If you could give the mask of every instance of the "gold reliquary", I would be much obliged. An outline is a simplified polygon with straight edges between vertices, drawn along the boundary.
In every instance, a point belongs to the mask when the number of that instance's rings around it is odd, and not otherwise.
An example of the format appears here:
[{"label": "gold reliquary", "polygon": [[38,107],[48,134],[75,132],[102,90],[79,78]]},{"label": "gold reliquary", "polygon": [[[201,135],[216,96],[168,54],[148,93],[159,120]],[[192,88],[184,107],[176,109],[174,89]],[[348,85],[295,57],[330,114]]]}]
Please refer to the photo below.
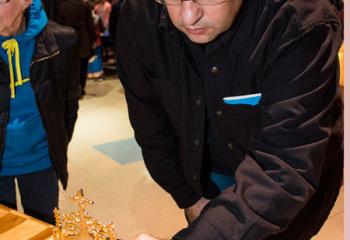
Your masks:
[{"label": "gold reliquary", "polygon": [[74,211],[67,215],[62,213],[57,209],[54,210],[54,214],[56,222],[56,225],[53,230],[53,236],[54,240],[117,240],[115,235],[114,228],[114,224],[112,223],[105,225],[102,224],[95,219],[88,215],[88,214],[85,210],[86,207],[93,204],[93,201],[86,199],[84,196],[83,190],[79,189],[75,195],[76,196],[70,196],[74,203],[78,205],[79,209],[78,211]]}]

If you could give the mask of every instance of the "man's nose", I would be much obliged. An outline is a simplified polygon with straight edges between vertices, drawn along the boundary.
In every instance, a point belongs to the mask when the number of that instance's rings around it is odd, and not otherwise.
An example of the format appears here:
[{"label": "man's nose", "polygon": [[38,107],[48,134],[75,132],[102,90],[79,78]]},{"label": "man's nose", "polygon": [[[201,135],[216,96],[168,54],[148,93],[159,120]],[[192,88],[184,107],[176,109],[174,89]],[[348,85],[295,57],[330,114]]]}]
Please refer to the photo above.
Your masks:
[{"label": "man's nose", "polygon": [[199,5],[195,3],[191,0],[185,0],[182,2],[181,9],[181,14],[183,22],[186,25],[193,25],[202,18],[203,14],[203,10]]}]

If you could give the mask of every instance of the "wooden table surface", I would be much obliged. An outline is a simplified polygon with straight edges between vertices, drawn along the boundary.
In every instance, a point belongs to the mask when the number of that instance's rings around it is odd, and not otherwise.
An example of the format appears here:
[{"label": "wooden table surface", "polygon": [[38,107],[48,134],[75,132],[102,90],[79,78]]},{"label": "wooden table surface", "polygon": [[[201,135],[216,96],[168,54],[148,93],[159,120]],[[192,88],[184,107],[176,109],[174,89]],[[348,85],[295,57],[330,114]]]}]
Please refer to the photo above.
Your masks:
[{"label": "wooden table surface", "polygon": [[6,207],[0,204],[0,240],[53,240],[52,234],[52,230],[53,226],[41,221]]}]

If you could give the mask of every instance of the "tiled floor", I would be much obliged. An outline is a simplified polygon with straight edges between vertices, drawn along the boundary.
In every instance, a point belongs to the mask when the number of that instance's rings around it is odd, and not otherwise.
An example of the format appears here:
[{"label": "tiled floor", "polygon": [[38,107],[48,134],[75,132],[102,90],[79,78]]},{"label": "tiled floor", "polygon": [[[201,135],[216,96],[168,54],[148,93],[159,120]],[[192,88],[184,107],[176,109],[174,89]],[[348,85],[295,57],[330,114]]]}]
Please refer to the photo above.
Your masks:
[{"label": "tiled floor", "polygon": [[[118,80],[113,79],[99,82],[88,80],[86,92],[89,94],[80,102],[79,116],[73,138],[69,148],[69,167],[70,177],[67,191],[61,191],[60,202],[62,212],[70,212],[74,207],[67,196],[74,195],[77,188],[83,188],[85,193],[86,197],[95,201],[95,205],[87,210],[90,214],[104,223],[111,221],[115,223],[118,237],[124,240],[132,240],[134,236],[141,232],[147,232],[165,239],[170,237],[180,229],[186,226],[182,211],[178,209],[168,194],[152,181],[147,172],[142,161],[131,161],[127,164],[113,160],[98,150],[95,146],[130,139],[134,136],[129,122],[123,90]],[[329,219],[318,235],[312,240],[343,240],[343,190]]]}]

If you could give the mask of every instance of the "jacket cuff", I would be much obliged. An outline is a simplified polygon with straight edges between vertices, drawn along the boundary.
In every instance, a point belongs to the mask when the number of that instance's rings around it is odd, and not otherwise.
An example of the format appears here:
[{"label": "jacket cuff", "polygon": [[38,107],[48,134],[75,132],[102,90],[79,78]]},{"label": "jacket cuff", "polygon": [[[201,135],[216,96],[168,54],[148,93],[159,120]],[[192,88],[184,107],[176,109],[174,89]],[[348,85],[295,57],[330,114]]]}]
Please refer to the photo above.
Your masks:
[{"label": "jacket cuff", "polygon": [[186,208],[187,208],[195,204],[201,197],[201,195],[196,192],[191,186],[187,185],[185,187],[171,191],[170,193],[172,197],[176,203],[178,207],[183,209]]},{"label": "jacket cuff", "polygon": [[173,236],[172,239],[177,240],[224,240],[219,238],[217,233],[213,228],[213,227],[209,222],[205,221],[201,221],[199,224],[193,223],[188,227],[183,229]]}]

